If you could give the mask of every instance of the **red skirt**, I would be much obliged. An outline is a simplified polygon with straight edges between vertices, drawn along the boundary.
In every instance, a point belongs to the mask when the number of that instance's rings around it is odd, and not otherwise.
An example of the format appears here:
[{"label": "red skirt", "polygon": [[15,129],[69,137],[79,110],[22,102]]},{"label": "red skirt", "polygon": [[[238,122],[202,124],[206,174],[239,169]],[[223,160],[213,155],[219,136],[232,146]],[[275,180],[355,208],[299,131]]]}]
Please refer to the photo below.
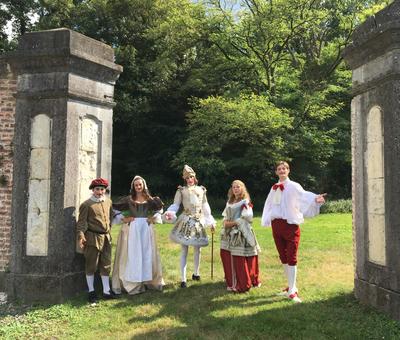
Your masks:
[{"label": "red skirt", "polygon": [[242,256],[233,256],[228,250],[221,249],[220,253],[225,275],[225,280],[228,288],[230,288],[234,291],[241,292],[245,292],[249,290],[252,286],[256,286],[260,285],[259,276],[258,255],[248,257]]}]

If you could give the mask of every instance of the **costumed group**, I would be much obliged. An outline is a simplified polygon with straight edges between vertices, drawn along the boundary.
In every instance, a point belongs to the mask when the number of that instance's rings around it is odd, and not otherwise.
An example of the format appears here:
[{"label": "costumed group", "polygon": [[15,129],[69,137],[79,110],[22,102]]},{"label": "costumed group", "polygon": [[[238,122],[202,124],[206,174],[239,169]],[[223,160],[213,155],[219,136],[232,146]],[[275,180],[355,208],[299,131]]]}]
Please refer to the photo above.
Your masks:
[{"label": "costumed group", "polygon": [[[97,303],[97,297],[94,287],[94,273],[99,270],[103,287],[103,298],[112,299],[123,292],[130,294],[139,294],[147,289],[162,290],[164,285],[160,258],[153,224],[165,222],[175,224],[170,234],[170,239],[181,246],[180,267],[181,279],[180,288],[187,288],[186,265],[189,245],[194,249],[194,269],[192,280],[200,281],[200,265],[201,249],[209,244],[206,228],[210,228],[214,234],[216,224],[207,201],[206,188],[199,185],[194,170],[186,164],[183,170],[184,186],[178,186],[173,202],[164,213],[161,198],[151,196],[145,179],[137,175],[132,179],[130,195],[113,204],[106,194],[108,181],[102,178],[93,179],[89,187],[93,195],[80,206],[77,227],[78,246],[84,254],[86,279],[89,293],[88,298],[90,303]],[[287,282],[287,287],[278,293],[295,302],[301,302],[296,285],[297,265],[297,255],[300,238],[300,224],[304,221],[304,217],[312,217],[318,214],[320,207],[325,201],[324,194],[318,195],[304,190],[301,185],[289,179],[290,168],[287,162],[281,161],[276,164],[275,171],[280,180],[273,185],[268,195],[264,206],[261,223],[265,227],[272,226],[272,233]],[[239,180],[234,180],[229,188],[226,206],[222,214],[223,222],[220,237],[220,255],[223,267],[227,291],[240,293],[248,291],[252,287],[260,287],[258,256],[260,248],[252,226],[253,213],[251,199],[244,183]],[[110,288],[111,260],[111,225],[123,223],[117,241],[112,276],[112,289]],[[182,204],[182,214],[176,216]]]}]

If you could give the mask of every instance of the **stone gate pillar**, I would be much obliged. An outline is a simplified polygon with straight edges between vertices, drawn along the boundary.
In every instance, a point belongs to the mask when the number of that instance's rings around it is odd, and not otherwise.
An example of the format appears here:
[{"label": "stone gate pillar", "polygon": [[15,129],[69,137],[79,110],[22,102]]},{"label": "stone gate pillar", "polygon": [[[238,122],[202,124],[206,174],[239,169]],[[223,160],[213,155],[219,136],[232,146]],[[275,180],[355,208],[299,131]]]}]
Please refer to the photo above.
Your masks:
[{"label": "stone gate pillar", "polygon": [[345,50],[344,57],[353,72],[353,98],[351,112],[352,121],[353,205],[353,222],[355,253],[355,295],[361,302],[374,306],[400,321],[400,168],[400,1],[395,1],[391,5],[370,18],[353,33],[353,43]]},{"label": "stone gate pillar", "polygon": [[17,79],[15,119],[13,190],[12,199],[12,218],[11,259],[9,265],[7,292],[9,299],[17,298],[27,302],[36,301],[57,302],[82,290],[85,285],[82,255],[75,253],[75,222],[77,209],[80,203],[89,197],[88,186],[92,178],[100,176],[111,179],[112,116],[114,84],[122,70],[121,66],[115,64],[113,49],[104,44],[68,29],[57,29],[47,31],[28,33],[21,37],[17,50],[6,57]]}]

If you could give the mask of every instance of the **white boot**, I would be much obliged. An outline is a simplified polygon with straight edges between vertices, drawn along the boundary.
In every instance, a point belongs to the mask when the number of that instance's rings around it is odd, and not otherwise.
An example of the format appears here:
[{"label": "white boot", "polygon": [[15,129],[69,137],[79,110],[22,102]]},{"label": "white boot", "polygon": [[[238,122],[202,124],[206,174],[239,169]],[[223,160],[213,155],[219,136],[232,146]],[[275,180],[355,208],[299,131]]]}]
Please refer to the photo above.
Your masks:
[{"label": "white boot", "polygon": [[288,266],[288,279],[289,287],[288,294],[288,298],[297,303],[301,302],[300,298],[298,296],[298,291],[296,285],[297,271],[297,267],[296,265],[294,266]]}]

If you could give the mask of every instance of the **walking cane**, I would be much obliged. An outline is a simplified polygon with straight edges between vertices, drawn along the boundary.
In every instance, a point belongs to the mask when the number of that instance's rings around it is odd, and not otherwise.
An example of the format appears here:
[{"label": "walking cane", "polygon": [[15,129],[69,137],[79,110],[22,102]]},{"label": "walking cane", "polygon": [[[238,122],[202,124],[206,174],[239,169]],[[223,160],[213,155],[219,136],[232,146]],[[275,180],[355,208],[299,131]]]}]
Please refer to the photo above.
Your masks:
[{"label": "walking cane", "polygon": [[213,259],[214,261],[213,252],[214,236],[215,229],[212,229],[211,232],[211,280],[213,280]]}]

